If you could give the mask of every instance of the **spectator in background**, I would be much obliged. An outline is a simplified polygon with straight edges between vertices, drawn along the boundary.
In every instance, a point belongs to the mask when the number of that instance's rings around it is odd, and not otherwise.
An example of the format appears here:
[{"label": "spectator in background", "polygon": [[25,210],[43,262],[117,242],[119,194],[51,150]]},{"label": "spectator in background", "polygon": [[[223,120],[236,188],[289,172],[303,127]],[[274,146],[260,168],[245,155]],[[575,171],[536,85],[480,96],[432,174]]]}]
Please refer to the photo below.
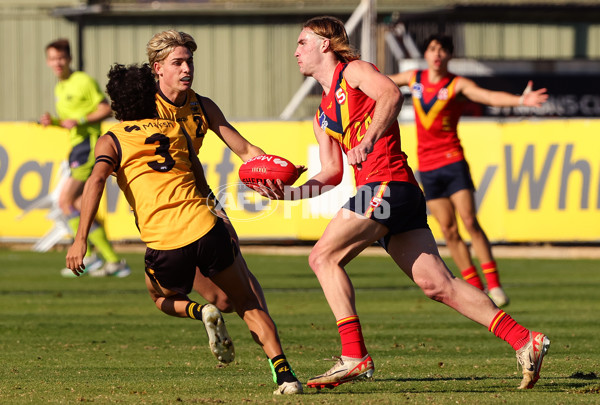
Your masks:
[{"label": "spectator in background", "polygon": [[531,80],[522,95],[515,95],[505,92],[488,90],[478,86],[471,80],[448,72],[448,63],[453,53],[452,37],[436,34],[425,40],[424,55],[428,70],[411,70],[388,76],[399,86],[409,85],[412,94],[417,130],[419,172],[429,210],[439,223],[452,257],[465,280],[481,290],[486,290],[473,262],[469,248],[458,233],[457,213],[471,238],[471,242],[475,255],[478,259],[487,283],[487,291],[490,297],[500,307],[507,305],[509,300],[501,285],[496,262],[493,257],[490,243],[477,218],[474,196],[475,188],[456,129],[464,106],[465,98],[475,102],[497,107],[526,105],[532,107],[540,107],[547,99],[546,89],[531,91],[532,84]]},{"label": "spectator in background", "polygon": [[[46,62],[58,79],[54,92],[55,96],[57,117],[53,117],[47,112],[41,115],[40,122],[43,126],[56,125],[69,130],[69,139],[70,147],[69,158],[70,176],[61,190],[58,203],[74,235],[80,221],[81,197],[85,183],[91,173],[94,163],[94,147],[101,132],[101,122],[111,116],[111,109],[96,81],[84,72],[72,71],[70,65],[72,60],[69,41],[65,39],[57,39],[46,46]],[[102,225],[94,219],[89,237],[91,244],[98,250],[105,262],[93,254],[89,245],[84,262],[86,272],[92,276],[110,276],[125,277],[130,274],[130,269],[125,260],[120,260],[108,239]],[[70,269],[66,268],[60,272],[65,277],[75,277]]]}]

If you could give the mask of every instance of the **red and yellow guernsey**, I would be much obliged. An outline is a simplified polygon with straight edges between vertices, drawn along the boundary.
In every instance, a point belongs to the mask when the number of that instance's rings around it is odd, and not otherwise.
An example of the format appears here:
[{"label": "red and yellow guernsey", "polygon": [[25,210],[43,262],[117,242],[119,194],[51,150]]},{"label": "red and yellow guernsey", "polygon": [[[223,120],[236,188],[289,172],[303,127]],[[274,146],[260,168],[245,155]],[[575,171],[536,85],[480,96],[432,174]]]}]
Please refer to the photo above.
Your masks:
[{"label": "red and yellow guernsey", "polygon": [[[360,143],[363,139],[368,127],[372,120],[376,102],[361,91],[350,86],[343,77],[343,73],[348,65],[347,63],[339,63],[336,68],[329,94],[323,93],[322,100],[317,112],[316,118],[321,128],[339,143],[345,153]],[[407,162],[407,156],[402,150],[398,123],[395,121],[375,144],[373,150],[362,164],[361,171],[354,167],[354,173],[357,187],[372,182],[401,181],[417,184],[412,171]]]},{"label": "red and yellow guernsey", "polygon": [[457,98],[455,87],[459,77],[452,74],[446,76],[436,83],[431,83],[428,79],[428,70],[417,70],[409,82],[414,107],[417,132],[419,171],[430,171],[463,160],[464,154],[457,132],[457,127],[465,102]]}]

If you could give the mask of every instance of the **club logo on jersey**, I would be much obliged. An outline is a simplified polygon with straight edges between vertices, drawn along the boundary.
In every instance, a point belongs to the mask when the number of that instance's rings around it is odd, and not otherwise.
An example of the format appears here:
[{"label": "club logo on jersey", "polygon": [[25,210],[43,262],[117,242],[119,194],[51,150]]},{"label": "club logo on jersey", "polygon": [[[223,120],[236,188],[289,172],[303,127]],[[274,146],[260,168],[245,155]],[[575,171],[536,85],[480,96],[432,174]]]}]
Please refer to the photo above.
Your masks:
[{"label": "club logo on jersey", "polygon": [[444,88],[440,89],[437,96],[438,100],[447,100],[449,95],[448,90],[445,86]]},{"label": "club logo on jersey", "polygon": [[319,116],[319,122],[320,128],[325,132],[328,126],[327,116],[326,116],[325,112],[321,112]]},{"label": "club logo on jersey", "polygon": [[382,198],[377,196],[375,196],[371,199],[370,203],[370,207],[371,207],[374,209],[380,206],[382,202]]},{"label": "club logo on jersey", "polygon": [[345,103],[346,99],[346,95],[343,90],[342,88],[338,88],[335,93],[336,99],[338,103],[339,104],[341,105]]},{"label": "club logo on jersey", "polygon": [[412,93],[412,97],[419,99],[421,99],[423,95],[424,86],[420,83],[415,83],[412,87],[411,91]]}]

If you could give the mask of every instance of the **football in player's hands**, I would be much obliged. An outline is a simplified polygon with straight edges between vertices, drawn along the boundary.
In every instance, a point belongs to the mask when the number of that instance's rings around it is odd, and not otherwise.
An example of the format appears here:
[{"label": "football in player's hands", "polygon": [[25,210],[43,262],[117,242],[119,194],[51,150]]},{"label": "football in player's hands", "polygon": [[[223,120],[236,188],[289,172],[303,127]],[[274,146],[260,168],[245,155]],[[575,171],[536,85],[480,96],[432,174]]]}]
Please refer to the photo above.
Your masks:
[{"label": "football in player's hands", "polygon": [[257,156],[248,160],[242,164],[239,170],[239,175],[240,179],[244,184],[252,189],[260,183],[266,186],[266,181],[270,180],[274,182],[278,179],[282,181],[284,185],[292,185],[298,178],[300,174],[294,164],[282,157],[275,155],[266,154]]}]

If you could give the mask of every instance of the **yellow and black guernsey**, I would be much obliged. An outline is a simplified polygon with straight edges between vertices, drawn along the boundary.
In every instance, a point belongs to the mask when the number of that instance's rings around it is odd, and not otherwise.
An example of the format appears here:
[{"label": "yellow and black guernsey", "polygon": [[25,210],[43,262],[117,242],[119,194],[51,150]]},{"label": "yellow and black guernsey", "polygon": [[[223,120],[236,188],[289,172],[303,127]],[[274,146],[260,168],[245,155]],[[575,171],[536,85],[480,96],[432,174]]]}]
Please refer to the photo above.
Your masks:
[{"label": "yellow and black guernsey", "polygon": [[134,212],[142,239],[150,248],[158,250],[170,250],[185,246],[204,236],[216,224],[216,217],[213,212],[213,203],[200,193],[197,189],[190,159],[190,142],[177,122],[157,118],[136,121],[126,121],[112,127],[107,133],[116,143],[118,154],[118,160],[115,170],[118,184]]},{"label": "yellow and black guernsey", "polygon": [[208,118],[203,108],[200,96],[190,89],[186,92],[186,100],[182,106],[176,106],[159,90],[156,94],[156,100],[157,110],[160,118],[174,121],[180,124],[192,141],[196,154],[198,154],[209,127],[209,123]]}]

